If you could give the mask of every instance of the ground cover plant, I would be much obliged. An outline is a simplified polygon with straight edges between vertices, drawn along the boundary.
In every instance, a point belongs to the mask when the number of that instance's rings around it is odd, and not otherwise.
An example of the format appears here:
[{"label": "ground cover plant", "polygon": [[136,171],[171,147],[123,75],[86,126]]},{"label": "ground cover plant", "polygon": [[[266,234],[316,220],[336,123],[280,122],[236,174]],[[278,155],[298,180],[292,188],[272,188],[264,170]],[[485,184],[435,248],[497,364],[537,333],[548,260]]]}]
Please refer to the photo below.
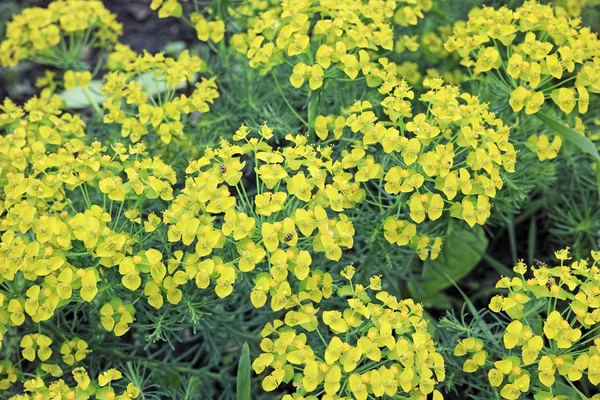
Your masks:
[{"label": "ground cover plant", "polygon": [[134,1],[32,0],[0,4],[0,78],[4,82],[0,104],[0,398],[13,400],[70,399],[281,399],[285,400],[460,399],[600,399],[600,39],[600,4],[595,0],[522,1],[436,0],[170,0]]}]

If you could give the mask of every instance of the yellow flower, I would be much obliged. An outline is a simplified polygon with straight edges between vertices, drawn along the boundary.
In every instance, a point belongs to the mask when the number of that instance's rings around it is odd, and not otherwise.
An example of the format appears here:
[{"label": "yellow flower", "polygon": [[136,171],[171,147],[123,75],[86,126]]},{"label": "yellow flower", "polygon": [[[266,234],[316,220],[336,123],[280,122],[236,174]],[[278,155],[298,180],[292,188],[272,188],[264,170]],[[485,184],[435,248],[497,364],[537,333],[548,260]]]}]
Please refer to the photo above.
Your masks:
[{"label": "yellow flower", "polygon": [[303,63],[299,63],[294,66],[292,73],[290,77],[290,82],[295,88],[299,88],[303,85],[305,78],[307,69],[305,64]]},{"label": "yellow flower", "polygon": [[571,89],[567,88],[558,88],[560,89],[552,90],[551,97],[555,104],[557,104],[564,113],[569,114],[574,108],[576,104],[575,92]]},{"label": "yellow flower", "polygon": [[535,151],[540,161],[543,161],[547,159],[552,159],[556,158],[560,149],[562,145],[562,139],[557,134],[551,142],[549,141],[548,136],[544,135],[533,135],[528,138],[527,145]]},{"label": "yellow flower", "polygon": [[79,338],[75,338],[69,341],[66,341],[61,345],[60,350],[64,362],[69,365],[73,365],[78,362],[86,358],[87,354],[90,350],[88,350],[88,344],[83,340]]},{"label": "yellow flower", "polygon": [[492,69],[498,69],[502,63],[502,59],[498,50],[494,47],[482,47],[476,56],[477,60],[474,70],[476,74],[489,71]]},{"label": "yellow flower", "polygon": [[69,70],[65,72],[64,77],[64,81],[65,89],[70,90],[74,89],[76,87],[87,88],[91,81],[92,77],[91,72],[87,71],[82,72]]},{"label": "yellow flower", "polygon": [[325,311],[323,314],[323,322],[330,327],[331,330],[336,333],[342,333],[346,332],[348,328],[346,323],[344,319],[342,318],[342,314],[338,311]]},{"label": "yellow flower", "polygon": [[98,290],[97,288],[98,274],[97,270],[93,268],[88,268],[90,269],[85,270],[81,276],[81,289],[80,294],[82,299],[87,302],[91,302],[97,294]]},{"label": "yellow flower", "polygon": [[98,376],[98,385],[101,387],[105,386],[111,382],[122,378],[122,373],[116,369],[113,368],[106,371],[102,373]]},{"label": "yellow flower", "polygon": [[159,18],[176,17],[181,16],[182,12],[182,7],[177,0],[153,0],[150,6],[151,10],[159,10],[158,14]]},{"label": "yellow flower", "polygon": [[240,271],[244,272],[248,272],[253,270],[257,264],[263,260],[266,255],[264,248],[256,244],[249,239],[243,239],[236,244],[237,250],[241,257],[239,263],[239,267]]},{"label": "yellow flower", "polygon": [[341,369],[339,365],[334,365],[327,373],[324,380],[324,388],[325,392],[329,395],[333,395],[337,394],[340,389],[341,385],[340,381],[342,376]]}]

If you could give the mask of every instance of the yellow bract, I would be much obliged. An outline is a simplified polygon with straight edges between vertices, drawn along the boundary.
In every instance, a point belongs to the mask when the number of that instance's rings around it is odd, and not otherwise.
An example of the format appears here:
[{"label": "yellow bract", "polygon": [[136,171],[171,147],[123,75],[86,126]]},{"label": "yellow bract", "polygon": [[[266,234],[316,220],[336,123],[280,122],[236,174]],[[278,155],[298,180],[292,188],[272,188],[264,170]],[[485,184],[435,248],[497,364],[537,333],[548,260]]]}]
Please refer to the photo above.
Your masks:
[{"label": "yellow bract", "polygon": [[525,108],[525,114],[536,114],[549,96],[564,114],[570,114],[578,103],[578,113],[583,114],[588,111],[589,93],[600,93],[600,66],[596,61],[600,53],[600,42],[597,35],[562,13],[560,8],[540,4],[534,0],[529,0],[513,11],[505,7],[495,9],[490,7],[476,8],[470,11],[468,21],[460,21],[455,24],[452,35],[446,40],[445,49],[463,56],[462,64],[468,67],[474,67],[475,74],[484,73],[492,74],[492,69],[499,70],[501,75],[505,73],[507,82],[502,77],[500,82],[512,91],[510,101],[513,110],[517,112]]},{"label": "yellow bract", "polygon": [[87,30],[93,33],[90,37],[88,32],[88,39],[95,38],[99,46],[111,47],[116,43],[122,31],[122,27],[114,15],[105,8],[102,1],[56,0],[49,4],[47,8],[33,7],[25,9],[21,14],[17,15],[7,24],[6,37],[0,45],[0,64],[4,66],[15,66],[20,60],[30,59],[44,63],[53,63],[52,56],[57,50],[61,40],[70,41],[72,46],[76,41],[83,39]]},{"label": "yellow bract", "polygon": [[[517,399],[528,393],[554,392],[557,375],[572,382],[581,381],[585,375],[592,385],[600,384],[600,376],[597,372],[598,364],[598,340],[583,340],[583,333],[596,328],[600,322],[600,315],[595,307],[599,284],[598,279],[598,261],[597,252],[592,252],[593,263],[590,265],[587,259],[571,261],[568,248],[555,252],[560,265],[552,266],[543,264],[529,267],[521,260],[513,269],[519,276],[512,278],[504,277],[499,280],[495,287],[509,290],[507,296],[499,295],[492,298],[489,307],[494,313],[505,312],[511,321],[503,327],[503,345],[512,354],[494,362],[494,367],[487,370],[490,386],[500,389],[500,395],[505,399]],[[485,349],[489,344],[482,339],[470,337],[457,342],[454,352],[454,356],[474,355],[464,362],[463,371],[473,373],[486,366],[487,353]],[[530,324],[526,315],[531,309],[541,309],[548,310],[541,313],[541,324]],[[546,307],[546,299],[551,301]]]},{"label": "yellow bract", "polygon": [[[262,352],[255,360],[252,366],[256,373],[261,373],[269,367],[273,371],[263,379],[263,390],[274,391],[279,385],[292,381],[297,382],[298,394],[309,395],[323,391],[327,394],[323,399],[333,399],[344,394],[339,390],[343,387],[349,389],[355,399],[366,399],[370,394],[380,397],[405,393],[410,396],[432,395],[436,399],[442,399],[441,393],[435,389],[435,384],[445,379],[445,368],[443,358],[436,350],[431,336],[427,331],[427,322],[423,317],[422,307],[411,300],[399,300],[380,289],[380,276],[371,278],[370,293],[361,285],[350,282],[338,290],[338,294],[346,297],[347,308],[340,310],[328,310],[321,298],[305,297],[301,291],[297,299],[305,299],[295,304],[291,302],[283,307],[287,310],[284,321],[276,320],[266,325],[263,330]],[[346,267],[344,274],[351,281],[352,267]],[[317,315],[317,306],[325,309],[322,315]],[[325,330],[330,330],[332,335],[327,334]],[[294,370],[299,376],[294,377]]]},{"label": "yellow bract", "polygon": [[[360,71],[366,76],[370,69],[370,56],[365,49],[374,50],[381,49],[390,50],[394,49],[394,24],[402,26],[416,25],[418,20],[424,17],[423,12],[432,8],[432,1],[399,0],[394,2],[367,2],[352,0],[346,2],[343,10],[333,1],[301,2],[293,6],[286,4],[266,10],[267,3],[261,6],[254,2],[243,3],[230,9],[230,13],[240,22],[246,25],[247,31],[233,36],[231,40],[231,46],[247,55],[251,67],[260,69],[262,73],[267,73],[288,58],[294,67],[290,77],[291,84],[296,88],[300,88],[308,78],[310,90],[318,90],[322,85],[327,72],[338,69],[344,72],[346,76],[353,80],[357,78]],[[310,65],[296,59],[304,60],[308,59],[313,60]],[[407,42],[404,46],[415,46]],[[207,30],[203,24],[203,33]]]},{"label": "yellow bract", "polygon": [[[187,50],[182,52],[176,60],[161,53],[154,55],[147,53],[140,56],[130,55],[131,50],[126,47],[119,47],[109,58],[110,65],[114,71],[108,74],[100,92],[108,97],[103,104],[105,110],[104,123],[120,123],[122,136],[136,143],[144,136],[154,132],[167,145],[174,138],[184,140],[182,117],[196,111],[204,113],[210,111],[210,105],[219,95],[215,80],[202,78],[189,97],[185,95],[174,97],[175,90],[181,85],[195,80],[197,74],[204,69],[204,62],[196,56],[191,56]],[[156,103],[152,98],[162,92],[168,92],[171,96],[160,96],[160,102]]]}]

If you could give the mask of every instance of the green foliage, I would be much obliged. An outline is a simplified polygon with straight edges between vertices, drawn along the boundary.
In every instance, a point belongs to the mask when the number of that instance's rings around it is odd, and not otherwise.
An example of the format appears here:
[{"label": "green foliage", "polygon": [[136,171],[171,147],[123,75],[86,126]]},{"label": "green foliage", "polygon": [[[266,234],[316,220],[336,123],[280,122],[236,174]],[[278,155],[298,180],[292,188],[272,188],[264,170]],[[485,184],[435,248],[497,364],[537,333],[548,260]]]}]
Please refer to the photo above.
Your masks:
[{"label": "green foliage", "polygon": [[[452,286],[453,282],[457,282],[466,276],[478,265],[487,249],[488,241],[482,228],[477,227],[476,229],[451,229],[449,239],[439,256],[436,260],[426,262],[423,269],[421,279],[409,284],[409,292],[414,299],[421,302],[427,307],[437,307],[450,308],[449,300],[442,292],[447,288]],[[444,275],[440,275],[440,271],[444,271]]]},{"label": "green foliage", "polygon": [[[508,325],[513,320],[544,336],[544,325],[554,309],[574,326],[578,304],[557,306],[558,300],[575,298],[568,277],[559,275],[553,252],[568,245],[574,258],[588,259],[591,250],[600,248],[600,102],[595,81],[585,75],[595,50],[598,8],[594,1],[541,1],[559,21],[579,15],[591,29],[570,26],[571,44],[591,41],[577,51],[588,57],[568,72],[566,60],[558,77],[549,73],[545,55],[529,62],[540,62],[542,81],[538,87],[528,71],[515,78],[508,71],[510,55],[522,52],[528,30],[559,55],[560,36],[524,21],[507,22],[517,27],[509,44],[485,34],[492,25],[483,15],[470,33],[457,21],[477,20],[475,9],[509,7],[512,11],[529,4],[521,1],[450,0],[385,2],[396,9],[383,13],[383,3],[352,0],[353,8],[332,6],[345,2],[285,2],[301,10],[297,16],[282,16],[281,1],[153,0],[158,16],[180,18],[199,40],[175,40],[161,54],[138,54],[112,36],[129,20],[124,14],[113,20],[108,10],[100,21],[80,3],[82,29],[68,17],[69,7],[61,5],[62,21],[35,8],[45,18],[29,17],[23,26],[35,25],[35,20],[55,21],[60,34],[42,43],[34,30],[5,34],[5,19],[35,1],[0,3],[0,38],[8,38],[1,59],[7,66],[0,74],[16,77],[16,86],[40,91],[31,99],[8,99],[0,106],[0,399],[51,399],[49,385],[60,379],[81,398],[117,399],[285,400],[341,399],[502,399],[512,398],[489,380],[494,361],[526,351],[519,345],[513,351],[503,344]],[[552,396],[596,398],[594,384],[562,374],[551,387]],[[458,343],[472,337],[485,342],[486,362],[475,373],[454,353]],[[528,301],[515,308],[509,300],[491,312],[490,298],[512,299],[519,285],[495,286],[503,275],[532,285]],[[78,337],[91,350],[74,365],[65,362],[61,345]],[[537,376],[538,359],[529,367],[534,377],[519,397],[548,400]],[[523,102],[542,92],[545,103],[539,113],[515,106],[519,87],[528,91]],[[400,190],[389,189],[389,172],[396,167],[399,187],[409,180],[402,174],[420,173],[423,183]],[[470,189],[444,187],[448,171],[469,173]],[[573,104],[586,102],[579,87],[589,87],[589,108],[558,101],[558,87],[573,91]],[[547,279],[515,272],[521,261],[553,271]],[[281,208],[263,215],[260,210],[271,193],[286,194]],[[51,339],[52,357],[44,361],[38,351],[40,334]],[[381,376],[392,376],[395,396],[375,389]],[[445,46],[453,36],[483,33],[455,49]],[[301,175],[311,183],[306,201],[291,180]],[[598,309],[593,285],[584,288],[589,315]],[[486,71],[486,49],[496,49],[501,62]],[[322,62],[321,46],[347,46]],[[354,21],[371,21],[370,12],[383,22],[353,31]],[[551,337],[542,355],[564,356]],[[86,390],[74,374],[84,367],[92,382]],[[581,327],[583,338],[591,343],[597,337],[594,325]],[[304,276],[297,252],[309,254],[308,273]],[[44,386],[17,397],[39,376]],[[563,291],[552,301],[545,291],[554,283]],[[69,245],[58,228],[45,240],[46,226],[66,228]],[[236,238],[247,219],[255,219],[243,238]],[[316,27],[318,21],[336,20],[343,26]],[[115,367],[123,377],[102,385]],[[125,242],[114,254],[107,250],[112,240]],[[62,265],[50,272],[47,259],[62,259]],[[404,140],[416,140],[420,148],[413,155]],[[143,29],[150,41],[156,33],[150,21]],[[440,131],[428,138],[421,130],[426,125]],[[146,252],[156,250],[158,264],[151,264]],[[302,232],[302,223],[315,224],[310,234]],[[443,154],[451,154],[451,164],[445,172]],[[28,359],[30,338],[34,344],[34,361]],[[595,350],[573,349],[574,358]],[[381,33],[392,40],[393,47],[376,37]],[[89,215],[98,206],[107,216]],[[347,358],[361,352],[355,366]],[[355,45],[364,35],[369,46]],[[426,356],[414,344],[421,339]],[[425,357],[413,365],[406,358]],[[432,197],[441,203],[439,216]]]},{"label": "green foliage", "polygon": [[237,376],[236,395],[236,400],[251,400],[251,369],[250,352],[249,347],[246,342],[243,347],[238,366]]}]

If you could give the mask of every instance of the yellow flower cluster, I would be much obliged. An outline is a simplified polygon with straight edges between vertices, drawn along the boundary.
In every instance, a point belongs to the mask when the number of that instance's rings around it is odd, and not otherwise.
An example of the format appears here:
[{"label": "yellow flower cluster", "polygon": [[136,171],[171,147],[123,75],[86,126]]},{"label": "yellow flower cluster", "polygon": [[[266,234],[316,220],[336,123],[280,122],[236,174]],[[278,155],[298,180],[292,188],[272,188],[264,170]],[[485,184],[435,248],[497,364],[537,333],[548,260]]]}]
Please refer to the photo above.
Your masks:
[{"label": "yellow flower cluster", "polygon": [[[32,399],[49,400],[59,398],[84,400],[92,398],[108,400],[126,400],[139,398],[140,390],[130,382],[121,394],[117,394],[111,383],[122,378],[121,372],[115,369],[108,370],[99,375],[95,381],[91,380],[86,369],[78,364],[86,358],[88,351],[88,344],[79,338],[64,341],[60,347],[60,352],[63,362],[71,368],[70,373],[76,386],[70,386],[62,379],[64,373],[53,354],[53,340],[44,334],[35,333],[25,335],[21,338],[20,345],[22,358],[28,363],[32,363],[39,359],[39,369],[41,373],[38,377],[22,381],[23,394],[14,395],[10,400],[28,400]],[[24,369],[26,363],[22,362],[19,366],[13,365],[6,359],[0,362],[0,390],[6,390],[23,377],[19,367]],[[60,378],[50,383],[45,382],[43,378],[51,378]]]},{"label": "yellow flower cluster", "polygon": [[302,399],[321,399],[326,400],[343,399],[392,398],[403,392],[413,399],[425,399],[429,396],[436,400],[444,398],[434,386],[445,379],[445,366],[443,358],[436,350],[434,341],[428,331],[428,321],[424,316],[422,306],[414,303],[411,299],[400,300],[381,289],[381,280],[379,276],[372,277],[368,287],[352,282],[355,267],[347,266],[341,273],[349,282],[340,287],[337,293],[346,308],[327,309],[323,300],[331,296],[331,287],[321,284],[326,282],[318,275],[301,287],[298,293],[291,296],[284,308],[288,310],[283,319],[267,323],[261,332],[263,339],[260,345],[262,352],[253,362],[252,367],[258,375],[268,370],[269,374],[262,381],[263,390],[272,391],[284,383],[292,384],[296,389],[296,394],[283,396],[283,400]]},{"label": "yellow flower cluster", "polygon": [[[29,282],[22,295],[18,293],[12,297],[0,296],[0,333],[4,334],[9,326],[21,326],[27,316],[34,322],[47,321],[60,308],[72,301],[92,302],[97,295],[102,269],[118,266],[125,286],[133,290],[137,271],[151,273],[155,286],[161,283],[167,272],[159,250],[147,248],[130,258],[141,232],[152,234],[160,222],[158,215],[150,214],[142,226],[140,207],[145,199],[173,200],[172,187],[176,181],[175,172],[158,158],[147,158],[142,143],[128,149],[120,144],[113,146],[111,155],[98,141],[89,146],[78,138],[84,135],[84,123],[77,117],[60,111],[61,102],[58,97],[43,91],[42,97],[32,99],[22,109],[8,100],[0,107],[0,126],[4,133],[0,137],[0,179],[3,183],[1,190],[0,249],[0,282]],[[117,335],[124,334],[133,320],[134,310],[114,298],[100,310],[103,325]],[[112,212],[114,203],[121,203],[116,218]],[[95,259],[96,265],[83,262],[81,257]]]},{"label": "yellow flower cluster", "polygon": [[[113,145],[111,155],[98,141],[90,145],[85,144],[84,122],[78,117],[61,110],[62,102],[59,97],[46,90],[21,107],[6,99],[0,108],[0,232],[0,283],[20,289],[0,292],[0,348],[7,329],[24,328],[51,319],[57,311],[71,303],[90,303],[99,298],[108,301],[96,312],[105,328],[118,336],[126,333],[135,315],[135,308],[117,298],[108,299],[101,293],[113,283],[106,279],[106,270],[117,266],[125,287],[130,287],[136,272],[129,267],[127,260],[133,260],[135,267],[151,275],[155,286],[169,288],[167,270],[161,262],[163,255],[158,249],[146,248],[141,252],[144,259],[129,258],[135,249],[144,245],[140,233],[150,236],[160,222],[160,218],[152,213],[142,225],[140,211],[144,199],[172,200],[172,186],[176,181],[174,171],[157,158],[146,158],[143,145],[127,148],[120,144]],[[14,367],[7,358],[0,363],[0,390],[15,389],[12,385],[21,384],[24,392],[12,399],[136,399],[141,391],[131,383],[120,395],[110,382],[121,378],[120,371],[110,370],[91,381],[85,368],[78,366],[90,351],[86,342],[76,337],[54,345],[48,333],[22,333],[22,337],[8,336],[13,343],[16,338],[24,361]],[[39,377],[27,380],[25,373],[28,363],[39,365]],[[72,378],[66,377],[58,363],[59,358],[65,365],[73,367]],[[49,384],[44,379],[49,377],[59,378]],[[119,203],[119,212],[113,212],[113,206]],[[66,383],[75,380],[76,387]]]},{"label": "yellow flower cluster", "polygon": [[[119,299],[99,295],[110,282],[104,278],[106,269],[117,268],[124,289],[142,292],[152,307],[161,308],[165,300],[176,305],[182,300],[182,286],[192,280],[200,288],[207,288],[212,280],[216,281],[215,291],[221,298],[230,295],[239,272],[249,272],[263,262],[269,265],[266,283],[261,275],[251,298],[257,307],[264,305],[269,291],[273,297],[272,308],[280,309],[291,293],[286,279],[290,270],[301,282],[309,276],[313,253],[323,253],[328,259],[339,260],[344,249],[353,247],[354,227],[344,211],[365,199],[360,184],[372,179],[361,169],[370,162],[359,154],[344,151],[342,161],[334,161],[331,156],[332,149],[309,146],[305,136],[286,137],[293,145],[277,150],[266,143],[274,134],[266,124],[260,130],[260,138],[252,137],[244,125],[236,132],[235,139],[239,144],[222,143],[219,149],[208,149],[202,158],[189,163],[185,188],[174,198],[175,171],[157,157],[149,158],[142,143],[127,148],[121,144],[113,145],[111,150],[97,141],[88,146],[76,136],[83,136],[84,123],[77,117],[61,112],[59,98],[44,91],[44,97],[30,100],[23,109],[7,100],[1,108],[0,119],[6,132],[0,138],[1,177],[3,181],[0,228],[0,282],[29,282],[21,294],[2,295],[0,306],[0,332],[4,334],[9,326],[22,326],[27,318],[34,322],[48,321],[62,307],[74,301],[91,302],[99,297],[105,303],[98,311],[105,329],[119,336],[127,332],[135,317],[135,309]],[[167,242],[192,246],[193,252],[175,251],[165,259],[160,247],[154,248],[149,240],[163,223]],[[241,160],[247,156],[255,169],[258,190],[251,201],[241,181],[246,161]],[[141,209],[146,200],[166,204],[162,217],[154,213],[143,215]],[[212,251],[228,246],[221,258]],[[240,256],[233,259],[225,257],[231,249]]]},{"label": "yellow flower cluster", "polygon": [[542,161],[556,158],[562,146],[562,139],[557,135],[555,135],[551,142],[549,136],[544,134],[536,135],[534,134],[529,137],[526,144],[527,147],[536,153],[540,161]]},{"label": "yellow flower cluster", "polygon": [[111,47],[116,42],[122,31],[122,27],[114,15],[105,8],[102,1],[56,0],[49,4],[47,8],[33,7],[27,8],[20,14],[15,16],[7,25],[6,38],[0,45],[0,65],[7,66],[15,66],[20,60],[30,59],[41,63],[55,65],[59,61],[56,51],[60,52],[61,42],[63,50],[66,46],[79,47],[95,45]]},{"label": "yellow flower cluster", "polygon": [[556,0],[552,2],[556,8],[557,14],[562,15],[573,17],[578,17],[582,16],[583,11],[587,8],[597,6],[600,2],[597,0]]},{"label": "yellow flower cluster", "polygon": [[125,71],[127,67],[133,63],[140,56],[129,46],[121,43],[117,43],[114,47],[113,51],[107,56],[106,67],[109,71]]},{"label": "yellow flower cluster", "polygon": [[192,13],[190,17],[191,22],[194,26],[199,40],[205,42],[211,41],[217,43],[223,40],[225,32],[225,22],[219,19],[210,21],[205,18],[201,13]]},{"label": "yellow flower cluster", "polygon": [[[395,64],[379,59],[382,68],[369,72],[379,82],[379,91],[387,96],[381,103],[388,120],[378,118],[370,101],[357,102],[348,109],[349,117],[318,116],[315,122],[317,135],[325,141],[331,134],[337,139],[343,135],[346,128],[362,137],[360,147],[352,152],[360,155],[375,147],[380,147],[384,153],[360,171],[367,176],[382,180],[384,192],[396,197],[397,217],[389,217],[385,222],[385,236],[387,240],[400,246],[411,244],[423,260],[429,256],[434,260],[440,252],[442,239],[417,234],[417,225],[440,219],[445,214],[465,221],[472,227],[476,224],[483,225],[490,215],[491,205],[490,201],[503,186],[502,171],[514,172],[516,152],[509,140],[509,128],[475,97],[459,91],[456,87],[443,84],[441,79],[425,79],[424,84],[430,90],[418,99],[427,107],[427,112],[413,115],[411,101],[415,95],[405,81],[398,81]],[[381,165],[389,166],[386,171]]]},{"label": "yellow flower cluster", "polygon": [[[513,269],[519,275],[513,278],[503,277],[495,287],[508,290],[508,295],[498,295],[492,298],[489,307],[495,313],[504,312],[510,319],[503,335],[503,345],[510,354],[497,361],[485,363],[487,354],[483,349],[483,343],[480,339],[469,338],[459,342],[455,350],[455,355],[462,356],[468,353],[475,353],[464,365],[465,372],[474,372],[481,368],[487,368],[490,386],[499,389],[502,399],[516,400],[532,392],[551,397],[557,374],[571,384],[585,378],[594,386],[600,385],[600,336],[597,332],[600,322],[600,252],[591,251],[592,263],[585,259],[572,262],[567,248],[554,253],[561,264],[553,267],[542,265],[529,267],[521,260]],[[538,324],[537,317],[544,312],[542,321]]]},{"label": "yellow flower cluster", "polygon": [[[357,173],[354,177],[351,171],[369,162],[359,154],[344,151],[342,162],[331,158],[332,149],[308,145],[306,136],[285,136],[290,145],[277,150],[267,142],[274,134],[266,124],[261,127],[258,137],[253,137],[244,125],[234,134],[235,143],[222,142],[219,148],[207,150],[203,157],[190,163],[187,169],[186,185],[163,216],[163,222],[168,225],[168,241],[194,247],[195,252],[182,254],[187,279],[194,279],[198,287],[205,288],[214,280],[217,295],[224,297],[230,294],[239,271],[246,273],[265,263],[269,265],[268,274],[258,276],[251,299],[256,308],[266,304],[267,292],[273,295],[272,309],[281,309],[276,300],[291,295],[287,274],[291,271],[300,282],[308,278],[313,253],[323,253],[327,259],[338,261],[342,255],[342,250],[353,246],[354,227],[350,219],[343,212],[365,199],[360,185],[372,178]],[[247,161],[254,167],[257,191],[250,198],[242,181]],[[208,258],[215,250],[231,246],[239,256],[233,260],[224,260],[219,257]]]},{"label": "yellow flower cluster", "polygon": [[473,69],[475,74],[499,72],[499,78],[511,92],[510,104],[515,113],[524,109],[526,114],[533,114],[538,112],[547,99],[551,99],[565,114],[570,114],[576,106],[580,114],[586,113],[589,106],[589,93],[600,93],[600,65],[597,61],[600,56],[600,42],[596,33],[585,27],[581,27],[579,21],[557,14],[552,6],[539,4],[534,0],[529,0],[514,11],[506,7],[498,9],[488,8],[470,10],[468,21],[460,21],[455,24],[452,35],[445,43],[446,50],[458,53],[463,59],[462,64]]},{"label": "yellow flower cluster", "polygon": [[308,79],[312,90],[319,89],[326,74],[330,75],[341,69],[352,79],[356,78],[364,61],[368,56],[367,50],[394,50],[394,36],[393,23],[401,26],[416,25],[419,18],[423,18],[423,13],[432,7],[431,0],[396,0],[392,1],[376,0],[349,0],[344,2],[344,7],[340,7],[340,3],[332,0],[304,0],[297,2],[279,2],[265,9],[253,10],[251,1],[231,11],[232,15],[244,18],[248,26],[248,32],[232,36],[232,46],[247,55],[253,68],[259,68],[265,73],[269,71],[276,65],[283,63],[286,56],[299,61],[290,61],[294,66],[291,82],[296,87],[300,87],[304,79]]},{"label": "yellow flower cluster", "polygon": [[[109,369],[99,375],[96,380],[92,380],[84,367],[75,367],[71,372],[72,380],[76,383],[70,387],[62,378],[47,384],[40,376],[23,381],[23,393],[12,396],[7,400],[38,400],[70,399],[85,400],[89,399],[108,400],[128,400],[137,399],[140,395],[140,389],[132,383],[128,383],[124,391],[119,394],[113,385],[124,377],[118,369]],[[58,365],[48,364],[41,364],[41,371],[45,374],[58,379],[64,372]],[[6,359],[0,366],[0,374],[4,372],[3,368],[16,374],[15,370]],[[35,334],[38,340],[46,336]]]},{"label": "yellow flower cluster", "polygon": [[71,90],[76,87],[87,88],[92,80],[92,75],[90,71],[75,71],[69,70],[65,72],[63,78],[64,82],[64,86],[66,90]]},{"label": "yellow flower cluster", "polygon": [[[65,144],[67,140],[84,136],[84,130],[85,124],[79,116],[60,112],[62,101],[59,96],[53,94],[49,91],[45,90],[37,97],[32,98],[22,107],[16,105],[9,99],[5,99],[0,108],[0,159],[0,178],[2,182],[0,186],[0,193],[7,194],[6,184],[8,179],[15,177],[15,174],[22,174],[38,159],[46,156],[47,152],[55,151],[60,146]],[[4,204],[0,202],[0,213],[5,210]]]},{"label": "yellow flower cluster", "polygon": [[153,133],[164,143],[169,144],[173,138],[184,139],[182,116],[195,112],[209,112],[210,106],[219,95],[214,78],[202,80],[195,84],[195,88],[189,97],[184,94],[176,96],[176,92],[181,86],[194,80],[204,67],[204,63],[199,57],[191,56],[187,50],[182,52],[176,60],[161,53],[154,55],[147,53],[138,57],[126,46],[120,46],[109,58],[109,66],[115,70],[108,74],[101,90],[102,94],[109,96],[103,104],[105,111],[104,123],[116,123],[121,125],[121,134],[135,143],[148,134]]}]

